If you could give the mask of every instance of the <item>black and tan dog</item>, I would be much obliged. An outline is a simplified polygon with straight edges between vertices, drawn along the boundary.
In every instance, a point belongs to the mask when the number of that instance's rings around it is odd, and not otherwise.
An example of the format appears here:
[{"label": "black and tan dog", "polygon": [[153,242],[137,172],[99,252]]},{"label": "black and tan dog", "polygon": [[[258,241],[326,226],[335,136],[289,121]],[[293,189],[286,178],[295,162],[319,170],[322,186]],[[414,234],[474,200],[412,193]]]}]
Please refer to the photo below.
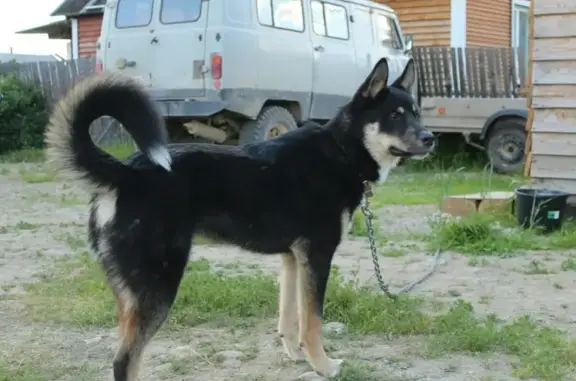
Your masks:
[{"label": "black and tan dog", "polygon": [[[386,58],[378,62],[352,99],[331,121],[324,125],[311,123],[272,140],[237,147],[199,144],[168,145],[164,122],[144,90],[134,81],[123,76],[103,73],[92,76],[76,86],[56,107],[46,132],[47,156],[88,186],[92,194],[89,228],[89,240],[101,263],[117,300],[120,342],[113,364],[114,381],[135,381],[144,348],[164,322],[174,301],[188,259],[194,234],[201,233],[261,254],[280,254],[283,262],[280,284],[278,331],[288,356],[295,360],[302,352],[314,370],[325,376],[336,376],[342,360],[329,359],[324,350],[321,335],[323,303],[333,255],[347,229],[350,217],[361,201],[365,181],[374,182],[403,157],[426,156],[434,147],[434,136],[422,126],[417,106],[409,91],[415,79],[414,61],[409,61],[403,73],[391,86],[387,85],[389,71]],[[105,114],[120,121],[134,139],[141,151],[124,161],[119,161],[96,147],[89,135],[90,123]]]}]

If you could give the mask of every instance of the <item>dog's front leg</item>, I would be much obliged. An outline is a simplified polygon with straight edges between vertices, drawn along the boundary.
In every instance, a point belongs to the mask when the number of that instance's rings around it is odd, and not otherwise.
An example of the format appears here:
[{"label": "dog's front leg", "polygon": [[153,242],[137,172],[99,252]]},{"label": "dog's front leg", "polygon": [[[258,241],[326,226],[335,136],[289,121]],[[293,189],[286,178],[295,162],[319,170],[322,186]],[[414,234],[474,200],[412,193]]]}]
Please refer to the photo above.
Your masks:
[{"label": "dog's front leg", "polygon": [[299,335],[300,343],[309,363],[317,373],[328,378],[338,376],[342,360],[331,359],[327,356],[323,347],[322,332],[322,317],[324,300],[327,283],[329,276],[333,251],[321,250],[314,250],[313,245],[309,245],[307,253],[297,253],[297,294],[299,314]]},{"label": "dog's front leg", "polygon": [[278,330],[285,352],[294,362],[303,359],[302,352],[299,345],[299,339],[298,334],[299,328],[297,298],[297,264],[294,254],[291,253],[282,255],[282,267],[280,277],[279,314]]}]

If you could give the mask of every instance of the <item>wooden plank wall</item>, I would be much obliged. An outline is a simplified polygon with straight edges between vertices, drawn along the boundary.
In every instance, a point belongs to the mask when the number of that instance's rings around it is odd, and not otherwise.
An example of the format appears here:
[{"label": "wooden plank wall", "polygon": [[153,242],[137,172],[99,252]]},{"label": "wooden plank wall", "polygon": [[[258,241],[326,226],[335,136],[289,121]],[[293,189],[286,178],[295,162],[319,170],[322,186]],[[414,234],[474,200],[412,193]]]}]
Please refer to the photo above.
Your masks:
[{"label": "wooden plank wall", "polygon": [[80,58],[90,58],[96,56],[96,49],[97,41],[100,35],[103,15],[99,14],[94,15],[86,15],[78,17],[78,50]]},{"label": "wooden plank wall", "polygon": [[532,57],[531,64],[532,78],[530,90],[531,95],[530,119],[527,127],[530,131],[530,141],[528,149],[526,172],[537,183],[547,186],[562,189],[576,195],[576,17],[576,1],[556,0],[533,0],[532,9]]},{"label": "wooden plank wall", "polygon": [[511,10],[512,8],[511,1],[495,0],[487,0],[481,1],[475,0],[468,0],[466,4],[467,20],[466,31],[467,46],[501,47],[506,48],[511,46]]},{"label": "wooden plank wall", "polygon": [[396,11],[404,34],[412,34],[414,37],[414,46],[450,46],[451,9],[450,0],[376,0],[374,1],[388,5]]}]

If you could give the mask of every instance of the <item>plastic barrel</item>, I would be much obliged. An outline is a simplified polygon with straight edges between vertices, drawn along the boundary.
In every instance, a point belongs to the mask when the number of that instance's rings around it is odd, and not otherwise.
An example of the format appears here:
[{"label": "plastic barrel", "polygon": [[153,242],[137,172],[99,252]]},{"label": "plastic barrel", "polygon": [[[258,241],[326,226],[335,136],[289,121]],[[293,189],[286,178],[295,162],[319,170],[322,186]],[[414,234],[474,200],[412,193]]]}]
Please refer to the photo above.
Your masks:
[{"label": "plastic barrel", "polygon": [[515,207],[517,223],[524,228],[540,227],[544,232],[549,233],[558,230],[562,227],[566,210],[567,200],[570,194],[558,190],[527,188],[519,188],[515,190],[516,199],[515,202]]}]

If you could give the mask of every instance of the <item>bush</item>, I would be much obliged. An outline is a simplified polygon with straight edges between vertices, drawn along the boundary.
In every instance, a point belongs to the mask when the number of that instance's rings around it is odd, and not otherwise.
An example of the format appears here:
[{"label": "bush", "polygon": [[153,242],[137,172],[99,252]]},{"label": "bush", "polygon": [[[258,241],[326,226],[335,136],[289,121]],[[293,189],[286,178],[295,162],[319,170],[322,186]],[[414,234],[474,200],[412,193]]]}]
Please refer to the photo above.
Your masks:
[{"label": "bush", "polygon": [[16,150],[28,148],[41,148],[43,145],[43,132],[48,120],[48,114],[45,99],[40,89],[23,83],[19,78],[12,74],[5,75],[0,73],[0,93],[4,95],[0,102],[0,154]]}]

